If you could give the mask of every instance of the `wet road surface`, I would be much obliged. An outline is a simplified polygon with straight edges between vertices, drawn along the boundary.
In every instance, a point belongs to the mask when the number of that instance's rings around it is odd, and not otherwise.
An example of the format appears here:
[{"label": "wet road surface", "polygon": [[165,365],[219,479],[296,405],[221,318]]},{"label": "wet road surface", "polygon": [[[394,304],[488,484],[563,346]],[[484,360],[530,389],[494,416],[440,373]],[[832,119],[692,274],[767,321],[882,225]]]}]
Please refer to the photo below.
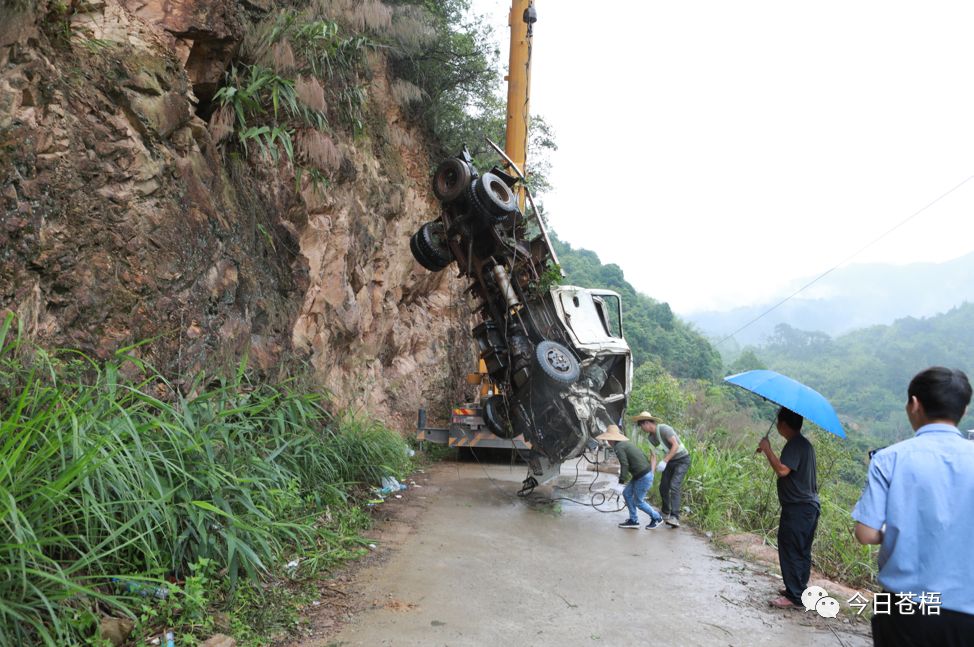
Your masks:
[{"label": "wet road surface", "polygon": [[[426,487],[410,490],[403,505],[422,508],[387,559],[358,573],[357,588],[371,603],[336,635],[303,643],[303,647],[378,645],[515,646],[526,645],[638,645],[808,646],[859,647],[871,644],[866,624],[821,617],[813,612],[771,610],[766,604],[781,583],[759,568],[720,552],[707,539],[687,529],[623,530],[615,525],[626,518],[626,512],[602,513],[591,507],[563,500],[551,502],[553,496],[591,502],[591,492],[605,491],[613,477],[582,471],[576,481],[574,464],[564,466],[560,479],[537,490],[529,500],[514,495],[526,473],[522,466],[441,463],[430,469]],[[600,507],[613,509],[621,505],[612,499]]]}]

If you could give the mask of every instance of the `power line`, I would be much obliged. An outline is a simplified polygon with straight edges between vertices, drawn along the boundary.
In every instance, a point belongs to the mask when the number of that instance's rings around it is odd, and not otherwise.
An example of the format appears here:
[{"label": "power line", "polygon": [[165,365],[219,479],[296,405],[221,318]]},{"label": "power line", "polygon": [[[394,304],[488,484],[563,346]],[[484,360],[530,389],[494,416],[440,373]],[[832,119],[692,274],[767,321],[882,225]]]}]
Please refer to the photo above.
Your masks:
[{"label": "power line", "polygon": [[846,258],[813,279],[794,292],[743,325],[717,342],[718,346],[752,325],[790,300],[832,272],[850,261],[861,253],[901,227],[905,224],[960,188],[974,178],[973,174],[950,189],[879,236],[863,246]]}]

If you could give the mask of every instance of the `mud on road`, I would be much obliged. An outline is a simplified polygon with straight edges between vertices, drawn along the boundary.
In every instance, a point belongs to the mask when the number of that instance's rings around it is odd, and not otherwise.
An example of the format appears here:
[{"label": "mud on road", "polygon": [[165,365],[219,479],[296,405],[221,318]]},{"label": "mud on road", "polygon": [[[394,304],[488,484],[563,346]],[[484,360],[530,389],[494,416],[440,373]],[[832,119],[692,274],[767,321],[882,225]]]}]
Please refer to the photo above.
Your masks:
[{"label": "mud on road", "polygon": [[[330,587],[338,593],[323,601],[319,618],[311,617],[313,636],[295,647],[448,645],[452,647],[490,645],[635,645],[808,646],[859,647],[871,644],[866,623],[817,616],[812,612],[771,610],[767,605],[781,582],[762,568],[729,556],[688,527],[629,530],[616,528],[626,512],[605,513],[555,496],[589,502],[592,491],[609,493],[610,477],[583,470],[577,478],[574,465],[565,465],[561,477],[526,499],[515,496],[526,470],[521,466],[482,465],[478,463],[443,463],[433,466],[401,500],[391,500],[377,518],[377,558]],[[341,606],[339,617],[323,608],[333,602]],[[613,509],[621,505],[613,500],[600,507]]]}]

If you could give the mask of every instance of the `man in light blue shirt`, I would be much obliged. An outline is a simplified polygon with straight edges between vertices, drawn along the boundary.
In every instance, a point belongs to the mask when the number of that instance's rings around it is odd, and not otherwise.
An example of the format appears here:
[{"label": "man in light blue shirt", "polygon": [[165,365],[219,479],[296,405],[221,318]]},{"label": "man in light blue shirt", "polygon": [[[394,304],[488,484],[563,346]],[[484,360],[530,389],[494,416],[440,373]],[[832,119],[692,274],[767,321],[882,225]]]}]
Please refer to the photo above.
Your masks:
[{"label": "man in light blue shirt", "polygon": [[[885,592],[893,593],[889,613],[875,613],[872,622],[874,646],[900,645],[948,647],[952,645],[970,645],[974,639],[974,443],[962,436],[957,427],[972,397],[972,387],[963,371],[934,366],[916,375],[909,385],[906,412],[916,436],[877,452],[871,460],[866,487],[851,516],[857,521],[855,532],[857,540],[865,544],[880,544],[878,579]],[[915,604],[908,604],[901,593],[908,593]]]}]

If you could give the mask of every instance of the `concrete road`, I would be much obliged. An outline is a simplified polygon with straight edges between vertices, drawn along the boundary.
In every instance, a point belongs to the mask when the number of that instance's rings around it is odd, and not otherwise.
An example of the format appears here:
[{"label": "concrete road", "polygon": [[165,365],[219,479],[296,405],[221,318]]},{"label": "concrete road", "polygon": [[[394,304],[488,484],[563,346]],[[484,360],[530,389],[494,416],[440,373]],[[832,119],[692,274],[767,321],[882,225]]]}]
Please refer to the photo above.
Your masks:
[{"label": "concrete road", "polygon": [[[388,558],[360,572],[356,587],[371,603],[337,634],[304,646],[443,645],[447,646],[636,645],[805,646],[858,647],[871,644],[866,624],[819,617],[815,612],[779,611],[766,607],[780,582],[757,568],[718,552],[707,539],[688,529],[624,530],[616,527],[626,512],[602,513],[586,505],[550,498],[565,497],[588,503],[593,491],[608,492],[608,476],[582,471],[576,482],[574,465],[565,465],[561,477],[526,500],[515,496],[525,468],[471,463],[444,463],[432,468],[426,487],[410,490],[401,505],[421,508],[411,523],[415,532],[401,533]],[[613,509],[619,505],[612,500],[603,507]]]}]

